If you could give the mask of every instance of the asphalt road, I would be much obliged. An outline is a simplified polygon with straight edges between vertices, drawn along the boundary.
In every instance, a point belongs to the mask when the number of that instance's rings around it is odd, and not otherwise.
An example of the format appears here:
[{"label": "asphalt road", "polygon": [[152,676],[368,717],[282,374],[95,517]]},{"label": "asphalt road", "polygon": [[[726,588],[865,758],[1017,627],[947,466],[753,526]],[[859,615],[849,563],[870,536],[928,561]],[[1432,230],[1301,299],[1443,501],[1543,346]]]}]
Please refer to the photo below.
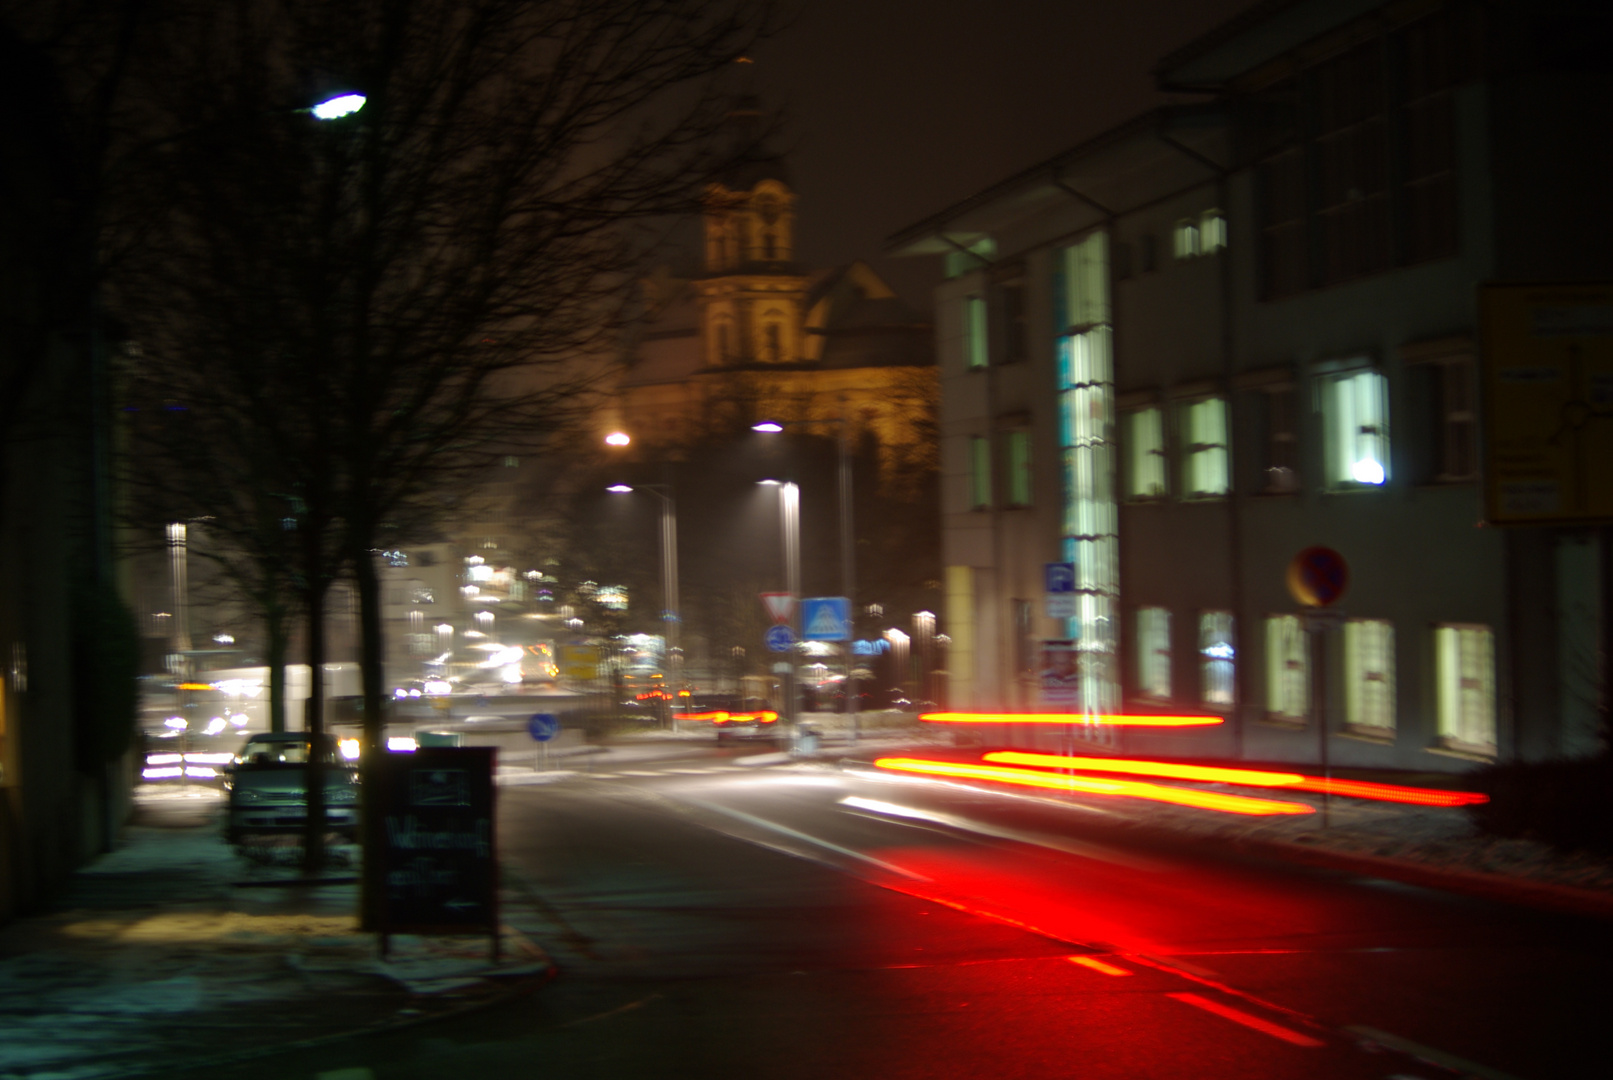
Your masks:
[{"label": "asphalt road", "polygon": [[542,785],[501,787],[501,846],[509,884],[536,899],[543,920],[523,929],[553,954],[561,974],[533,994],[458,1020],[338,1044],[209,1075],[400,1080],[431,1077],[850,1077],[1313,1078],[1574,1077],[1603,1075],[1613,929],[1608,924],[1240,855],[1195,842],[1142,841],[1117,831],[1099,803],[1087,808],[827,768],[736,766],[736,753],[669,744],[667,757]]}]

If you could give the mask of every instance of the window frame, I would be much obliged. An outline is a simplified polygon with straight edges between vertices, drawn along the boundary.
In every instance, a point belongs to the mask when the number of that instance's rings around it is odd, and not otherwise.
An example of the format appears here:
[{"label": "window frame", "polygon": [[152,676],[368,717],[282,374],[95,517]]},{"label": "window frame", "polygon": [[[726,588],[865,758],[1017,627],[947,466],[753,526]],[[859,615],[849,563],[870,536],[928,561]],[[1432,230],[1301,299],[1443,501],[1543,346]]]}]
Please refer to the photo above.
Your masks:
[{"label": "window frame", "polygon": [[1137,697],[1154,702],[1170,701],[1172,697],[1171,612],[1167,607],[1146,605],[1137,607],[1134,614],[1136,657],[1135,668]]},{"label": "window frame", "polygon": [[[1324,478],[1327,491],[1386,490],[1392,478],[1391,405],[1390,384],[1387,374],[1374,365],[1362,363],[1339,369],[1317,372],[1318,405],[1322,416]],[[1363,417],[1354,415],[1367,400],[1377,412],[1376,422],[1362,424]],[[1372,474],[1360,466],[1369,459],[1381,469],[1381,477],[1375,481],[1361,478]],[[1357,390],[1349,392],[1353,400],[1347,399],[1345,387],[1353,384]],[[1353,444],[1346,449],[1345,441]],[[1370,455],[1363,455],[1370,447]]]},{"label": "window frame", "polygon": [[[1170,460],[1164,409],[1160,404],[1147,404],[1124,410],[1121,414],[1122,485],[1124,502],[1163,502],[1170,497]],[[1153,443],[1144,451],[1137,433],[1138,423],[1145,416],[1152,416],[1153,430],[1149,434],[1155,437]],[[1139,455],[1147,455],[1147,473],[1150,479],[1157,479],[1157,490],[1147,491],[1141,489],[1143,470],[1139,468]]]},{"label": "window frame", "polygon": [[1034,450],[1032,432],[1029,428],[1013,428],[1004,432],[1004,482],[1005,505],[1012,508],[1028,508],[1034,504]]},{"label": "window frame", "polygon": [[[1221,609],[1200,611],[1198,623],[1198,650],[1200,685],[1199,701],[1203,707],[1215,710],[1230,710],[1236,706],[1237,696],[1236,666],[1237,662],[1236,621],[1233,611]],[[1212,650],[1224,645],[1227,651],[1226,656],[1215,654]],[[1224,682],[1224,692],[1219,688]]]},{"label": "window frame", "polygon": [[[1444,750],[1490,758],[1496,757],[1498,744],[1497,676],[1494,629],[1486,624],[1464,623],[1437,623],[1434,627],[1436,745]],[[1481,642],[1480,672],[1477,687],[1461,685],[1468,682],[1466,646]],[[1473,717],[1464,706],[1475,704],[1471,699],[1464,699],[1464,694],[1473,690],[1479,691],[1479,717]],[[1477,729],[1487,729],[1488,740],[1469,738]]]},{"label": "window frame", "polygon": [[969,465],[969,481],[970,511],[991,510],[993,503],[991,439],[988,435],[970,435],[968,439]]},{"label": "window frame", "polygon": [[[1291,613],[1273,613],[1265,616],[1265,717],[1267,721],[1292,726],[1308,723],[1312,709],[1311,664],[1309,637],[1299,616]],[[1297,699],[1298,711],[1278,706],[1294,704]],[[1297,648],[1278,648],[1291,645]]]},{"label": "window frame", "polygon": [[961,301],[962,335],[962,357],[966,371],[980,371],[988,367],[990,360],[989,328],[990,324],[987,299],[984,294],[976,292],[965,295]]},{"label": "window frame", "polygon": [[[1232,494],[1232,465],[1230,441],[1232,421],[1230,401],[1225,394],[1213,394],[1178,401],[1176,410],[1178,429],[1181,433],[1179,444],[1180,497],[1184,500],[1201,501],[1224,500]],[[1212,405],[1218,414],[1219,432],[1205,432],[1199,427]],[[1219,487],[1199,487],[1200,471],[1218,474]],[[1204,441],[1205,435],[1219,435],[1220,442]]]},{"label": "window frame", "polygon": [[[1397,730],[1397,691],[1394,622],[1388,619],[1348,618],[1343,625],[1345,719],[1344,726],[1347,733],[1392,741]],[[1387,716],[1387,722],[1377,722],[1368,715]],[[1379,683],[1382,689],[1367,692],[1370,683]],[[1363,641],[1374,634],[1379,635],[1377,642]],[[1376,650],[1376,656],[1363,655],[1370,650]],[[1383,699],[1375,703],[1371,699],[1376,697]]]}]

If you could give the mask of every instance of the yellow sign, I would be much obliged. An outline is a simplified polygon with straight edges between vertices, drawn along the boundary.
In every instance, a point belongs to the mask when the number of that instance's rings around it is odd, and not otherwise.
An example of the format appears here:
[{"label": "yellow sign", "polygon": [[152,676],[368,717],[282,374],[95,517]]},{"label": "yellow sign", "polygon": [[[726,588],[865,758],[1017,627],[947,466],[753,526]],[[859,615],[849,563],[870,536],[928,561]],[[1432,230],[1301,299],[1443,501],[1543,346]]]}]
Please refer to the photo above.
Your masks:
[{"label": "yellow sign", "polygon": [[599,656],[597,647],[584,645],[562,645],[560,649],[561,655],[561,665],[566,679],[570,681],[590,681],[598,677]]},{"label": "yellow sign", "polygon": [[1613,521],[1613,284],[1484,285],[1480,298],[1485,402],[1486,509],[1489,522],[1498,525],[1567,524]]}]

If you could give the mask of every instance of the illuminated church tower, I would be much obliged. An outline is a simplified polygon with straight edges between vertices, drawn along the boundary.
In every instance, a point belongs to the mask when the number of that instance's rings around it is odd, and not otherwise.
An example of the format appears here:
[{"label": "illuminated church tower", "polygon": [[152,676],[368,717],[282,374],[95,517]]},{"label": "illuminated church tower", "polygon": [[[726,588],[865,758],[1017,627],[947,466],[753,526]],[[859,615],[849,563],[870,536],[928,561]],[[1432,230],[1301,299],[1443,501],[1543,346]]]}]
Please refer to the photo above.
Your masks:
[{"label": "illuminated church tower", "polygon": [[[704,199],[704,274],[695,281],[707,368],[797,364],[813,358],[804,333],[804,318],[810,278],[794,261],[795,200],[782,160],[770,153],[745,160],[707,188]],[[741,98],[730,115],[737,137],[750,140],[760,113],[754,98]]]}]

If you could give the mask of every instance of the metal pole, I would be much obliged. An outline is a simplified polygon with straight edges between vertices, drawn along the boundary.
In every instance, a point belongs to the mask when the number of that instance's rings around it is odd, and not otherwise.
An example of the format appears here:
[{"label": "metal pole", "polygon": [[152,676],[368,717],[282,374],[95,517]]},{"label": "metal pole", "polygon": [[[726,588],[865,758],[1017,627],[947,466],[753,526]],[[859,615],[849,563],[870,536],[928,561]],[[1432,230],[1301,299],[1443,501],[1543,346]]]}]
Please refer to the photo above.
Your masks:
[{"label": "metal pole", "polygon": [[677,570],[677,524],[675,500],[671,494],[654,491],[662,501],[662,573],[664,600],[663,620],[668,658],[668,675],[675,695],[682,685],[681,624]]},{"label": "metal pole", "polygon": [[[1310,633],[1312,674],[1312,710],[1316,719],[1318,736],[1319,763],[1324,781],[1330,780],[1329,739],[1325,693],[1325,623],[1318,615],[1312,614],[1306,617]],[[1322,794],[1322,828],[1329,828],[1330,795],[1325,784]]]},{"label": "metal pole", "polygon": [[855,746],[860,734],[860,723],[854,651],[856,617],[853,512],[852,465],[849,450],[849,435],[845,402],[842,398],[841,407],[839,449],[839,504],[842,587],[848,610],[848,635],[846,643],[846,673],[847,703],[851,726],[851,742]]},{"label": "metal pole", "polygon": [[[793,481],[787,481],[780,486],[780,513],[786,592],[792,597],[789,624],[794,641],[799,641],[800,631],[799,619],[800,577],[799,486]],[[799,718],[796,662],[793,646],[787,655],[786,690],[786,718],[794,735]]]}]

